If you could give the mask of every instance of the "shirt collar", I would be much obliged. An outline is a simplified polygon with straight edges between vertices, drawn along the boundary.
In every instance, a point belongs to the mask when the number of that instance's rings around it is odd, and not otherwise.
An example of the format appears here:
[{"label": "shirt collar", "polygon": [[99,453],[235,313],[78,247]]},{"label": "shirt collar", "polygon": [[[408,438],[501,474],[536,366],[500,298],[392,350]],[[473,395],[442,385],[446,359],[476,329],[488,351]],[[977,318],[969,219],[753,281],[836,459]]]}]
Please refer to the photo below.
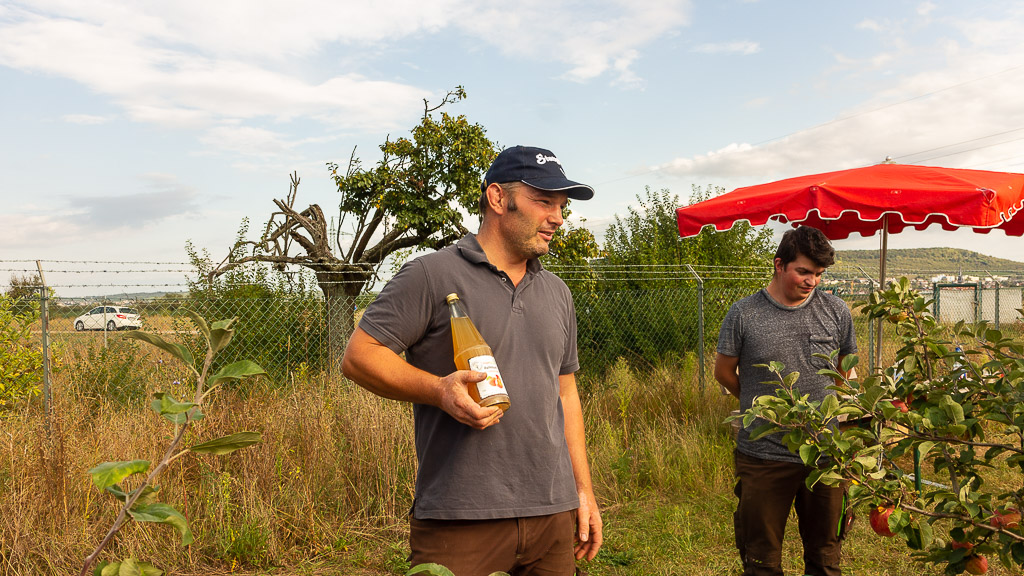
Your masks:
[{"label": "shirt collar", "polygon": [[[468,261],[475,264],[485,264],[491,269],[497,271],[497,268],[489,262],[485,253],[479,243],[475,234],[469,233],[457,242],[456,247],[460,254]],[[543,268],[538,258],[532,258],[527,261],[527,274],[535,274]]]}]

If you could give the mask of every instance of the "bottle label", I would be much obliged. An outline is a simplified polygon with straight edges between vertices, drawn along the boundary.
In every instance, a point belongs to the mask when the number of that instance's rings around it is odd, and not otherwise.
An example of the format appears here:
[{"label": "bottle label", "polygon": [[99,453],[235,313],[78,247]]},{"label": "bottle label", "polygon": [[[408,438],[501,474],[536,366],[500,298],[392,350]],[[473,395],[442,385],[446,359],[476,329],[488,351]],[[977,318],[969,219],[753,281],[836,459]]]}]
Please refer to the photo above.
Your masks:
[{"label": "bottle label", "polygon": [[481,400],[499,394],[507,394],[495,361],[493,357],[488,355],[475,356],[467,361],[471,370],[487,373],[487,377],[476,384]]}]

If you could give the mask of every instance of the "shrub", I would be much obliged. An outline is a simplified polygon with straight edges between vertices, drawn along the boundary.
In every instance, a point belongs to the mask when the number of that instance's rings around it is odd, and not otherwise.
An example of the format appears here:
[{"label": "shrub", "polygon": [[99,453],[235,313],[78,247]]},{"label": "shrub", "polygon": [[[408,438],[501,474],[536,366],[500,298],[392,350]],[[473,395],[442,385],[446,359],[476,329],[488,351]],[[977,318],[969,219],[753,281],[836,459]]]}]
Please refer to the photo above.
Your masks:
[{"label": "shrub", "polygon": [[38,394],[43,362],[42,352],[30,342],[30,330],[39,317],[38,307],[33,303],[27,303],[19,299],[0,294],[0,412],[8,410],[19,400]]}]

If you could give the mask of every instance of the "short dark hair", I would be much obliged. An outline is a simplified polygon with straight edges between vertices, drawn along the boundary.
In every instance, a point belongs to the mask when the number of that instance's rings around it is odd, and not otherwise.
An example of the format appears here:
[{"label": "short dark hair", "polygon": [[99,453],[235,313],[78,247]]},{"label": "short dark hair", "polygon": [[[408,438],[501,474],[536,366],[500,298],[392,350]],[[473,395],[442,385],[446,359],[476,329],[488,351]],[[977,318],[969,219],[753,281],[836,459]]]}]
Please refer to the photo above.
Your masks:
[{"label": "short dark hair", "polygon": [[[482,220],[488,209],[489,204],[487,197],[486,188],[482,191],[478,200],[479,218]],[[503,183],[498,183],[500,187],[507,191],[510,195],[516,193],[521,185],[521,182],[507,182]]]},{"label": "short dark hair", "polygon": [[804,255],[818,266],[825,268],[832,266],[835,261],[835,251],[827,237],[818,229],[806,225],[785,232],[775,254],[775,258],[780,259],[783,267],[796,260],[799,255]]}]

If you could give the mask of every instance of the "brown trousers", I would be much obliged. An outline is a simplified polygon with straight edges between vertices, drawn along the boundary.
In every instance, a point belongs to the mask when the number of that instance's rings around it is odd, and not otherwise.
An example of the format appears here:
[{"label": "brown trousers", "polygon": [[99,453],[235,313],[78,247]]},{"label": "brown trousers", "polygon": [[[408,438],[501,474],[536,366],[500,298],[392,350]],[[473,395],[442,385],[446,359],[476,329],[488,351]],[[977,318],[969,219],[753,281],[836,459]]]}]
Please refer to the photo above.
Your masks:
[{"label": "brown trousers", "polygon": [[804,551],[804,574],[812,576],[840,576],[841,541],[837,533],[842,514],[844,489],[817,484],[813,491],[808,490],[804,482],[811,469],[801,464],[767,460],[751,457],[736,451],[734,455],[737,482],[735,490],[739,503],[734,516],[736,543],[744,567],[743,576],[782,576],[781,551],[785,528],[791,507],[795,507]]},{"label": "brown trousers", "polygon": [[456,576],[486,576],[498,571],[506,572],[513,576],[572,576],[575,572],[574,542],[575,512],[569,511],[545,516],[489,520],[423,520],[410,517],[410,566],[426,563],[437,563],[445,566]]}]

